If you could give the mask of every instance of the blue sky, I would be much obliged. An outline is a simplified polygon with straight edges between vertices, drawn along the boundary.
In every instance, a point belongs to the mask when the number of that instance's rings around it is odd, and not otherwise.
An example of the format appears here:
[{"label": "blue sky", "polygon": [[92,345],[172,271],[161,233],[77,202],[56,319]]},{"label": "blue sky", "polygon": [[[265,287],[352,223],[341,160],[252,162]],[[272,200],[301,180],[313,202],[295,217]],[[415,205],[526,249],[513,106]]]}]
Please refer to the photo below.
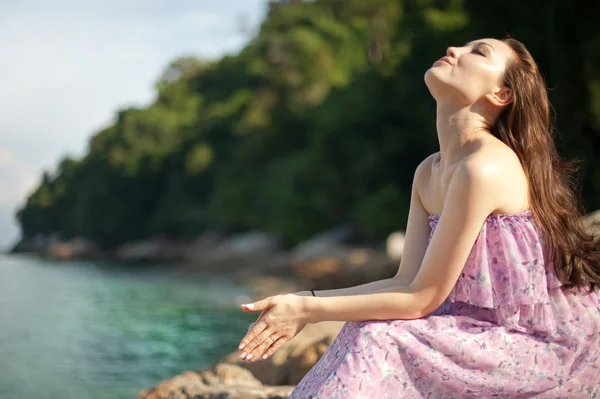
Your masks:
[{"label": "blue sky", "polygon": [[[258,27],[266,11],[266,0],[53,0],[10,0],[0,2],[0,133],[0,248],[6,248],[18,238],[19,231],[13,215],[37,182],[43,169],[51,170],[63,155],[82,156],[91,135],[112,121],[117,109],[130,105],[142,107],[154,98],[153,85],[163,69],[172,60],[181,55],[215,58],[238,51]],[[241,20],[251,29],[249,33],[241,33]]]}]

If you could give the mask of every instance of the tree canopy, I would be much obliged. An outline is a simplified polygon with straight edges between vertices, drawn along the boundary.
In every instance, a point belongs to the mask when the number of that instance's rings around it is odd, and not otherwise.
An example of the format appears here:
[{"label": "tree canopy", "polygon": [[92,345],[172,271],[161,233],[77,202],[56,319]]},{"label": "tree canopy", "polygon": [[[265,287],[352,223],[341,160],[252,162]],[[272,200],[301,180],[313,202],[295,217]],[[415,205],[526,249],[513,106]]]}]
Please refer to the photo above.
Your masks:
[{"label": "tree canopy", "polygon": [[560,152],[564,157],[584,159],[583,194],[585,206],[592,209],[600,204],[600,162],[595,156],[600,149],[600,65],[600,34],[595,19],[600,13],[600,3],[547,1],[540,7],[537,3],[512,0],[477,2],[458,0],[319,0],[272,3],[259,31],[238,54],[211,61],[182,57],[168,65],[157,80],[155,101],[145,109],[120,109],[114,124],[92,135],[85,155],[81,159],[63,158],[54,174],[44,173],[39,184],[16,215],[24,237],[52,233],[66,237],[85,236],[107,246],[151,236],[188,238],[213,227],[233,231],[255,228],[273,232],[290,244],[338,224],[349,223],[368,236],[379,237],[405,226],[413,174],[419,162],[437,149],[435,105],[423,81],[424,71],[451,46],[482,37],[503,38],[507,33],[526,44],[545,73],[558,122]]}]

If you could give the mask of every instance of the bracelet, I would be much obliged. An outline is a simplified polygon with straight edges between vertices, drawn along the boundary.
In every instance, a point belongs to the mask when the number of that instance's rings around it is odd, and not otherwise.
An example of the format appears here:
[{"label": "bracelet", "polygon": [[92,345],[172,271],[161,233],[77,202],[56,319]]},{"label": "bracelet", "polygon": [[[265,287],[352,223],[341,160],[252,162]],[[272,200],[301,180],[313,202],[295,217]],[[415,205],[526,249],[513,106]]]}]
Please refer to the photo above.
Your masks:
[{"label": "bracelet", "polygon": [[316,298],[316,296],[314,292],[314,290],[310,290],[314,298],[315,296]]}]

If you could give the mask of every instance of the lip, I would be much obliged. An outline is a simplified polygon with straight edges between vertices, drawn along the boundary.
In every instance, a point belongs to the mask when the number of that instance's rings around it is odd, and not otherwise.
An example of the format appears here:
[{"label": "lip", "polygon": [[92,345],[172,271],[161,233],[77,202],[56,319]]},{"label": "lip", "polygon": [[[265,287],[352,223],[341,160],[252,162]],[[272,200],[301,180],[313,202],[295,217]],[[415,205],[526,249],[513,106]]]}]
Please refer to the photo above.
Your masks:
[{"label": "lip", "polygon": [[435,63],[441,62],[442,63],[446,63],[452,66],[453,66],[453,64],[448,56],[445,56],[436,61]]}]

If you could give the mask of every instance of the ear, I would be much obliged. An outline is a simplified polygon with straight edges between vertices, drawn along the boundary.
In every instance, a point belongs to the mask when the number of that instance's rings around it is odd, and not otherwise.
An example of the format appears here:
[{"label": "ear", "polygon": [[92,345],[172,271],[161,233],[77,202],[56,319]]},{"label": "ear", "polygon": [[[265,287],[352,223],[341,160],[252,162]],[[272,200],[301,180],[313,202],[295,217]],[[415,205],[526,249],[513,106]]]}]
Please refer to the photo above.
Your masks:
[{"label": "ear", "polygon": [[488,100],[493,104],[500,107],[503,107],[511,103],[513,99],[513,89],[506,87],[498,87],[494,92],[487,95]]}]

